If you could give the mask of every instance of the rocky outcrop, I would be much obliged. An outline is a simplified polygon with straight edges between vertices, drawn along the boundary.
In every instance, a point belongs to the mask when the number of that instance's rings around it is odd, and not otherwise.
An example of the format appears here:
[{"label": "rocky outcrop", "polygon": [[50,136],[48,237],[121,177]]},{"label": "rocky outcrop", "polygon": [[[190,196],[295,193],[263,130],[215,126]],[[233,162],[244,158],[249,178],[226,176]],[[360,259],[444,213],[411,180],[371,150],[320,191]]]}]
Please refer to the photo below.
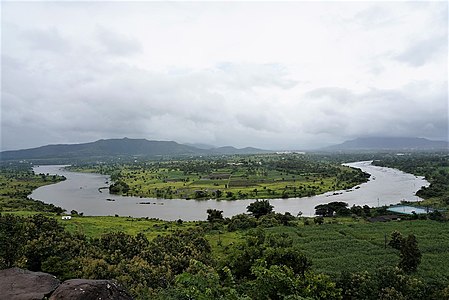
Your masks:
[{"label": "rocky outcrop", "polygon": [[122,288],[112,281],[108,280],[97,280],[75,279],[64,281],[51,295],[50,300],[99,300],[97,299],[106,300],[132,300],[132,297]]},{"label": "rocky outcrop", "polygon": [[0,300],[41,300],[45,299],[56,300],[132,300],[132,297],[121,287],[116,282],[109,280],[98,280],[76,279],[68,280],[60,284],[60,282],[56,277],[46,273],[29,271],[18,268],[9,268],[11,269],[0,270]]},{"label": "rocky outcrop", "polygon": [[29,271],[18,268],[9,268],[11,269],[0,270],[0,300],[40,300],[48,296],[59,286],[60,282],[56,277],[46,273]]}]

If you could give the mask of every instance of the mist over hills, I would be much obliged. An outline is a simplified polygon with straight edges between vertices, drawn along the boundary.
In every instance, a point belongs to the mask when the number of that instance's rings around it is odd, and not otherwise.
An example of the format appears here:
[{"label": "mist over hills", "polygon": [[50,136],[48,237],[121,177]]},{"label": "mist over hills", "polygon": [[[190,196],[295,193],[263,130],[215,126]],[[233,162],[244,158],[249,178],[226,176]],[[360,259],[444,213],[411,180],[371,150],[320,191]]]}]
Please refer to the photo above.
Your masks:
[{"label": "mist over hills", "polygon": [[447,141],[435,141],[424,138],[404,137],[361,137],[355,139],[343,142],[343,143],[327,147],[321,150],[330,151],[365,151],[369,150],[373,151],[388,150],[407,150],[411,151],[442,150],[447,150],[449,145]]},{"label": "mist over hills", "polygon": [[28,149],[5,151],[1,152],[0,159],[4,161],[7,160],[33,159],[82,159],[108,157],[123,156],[146,157],[192,155],[208,155],[247,154],[266,153],[271,151],[248,147],[240,149],[231,146],[214,148],[210,149],[198,148],[193,146],[181,144],[173,141],[158,141],[142,139],[134,139],[124,138],[122,139],[104,139],[89,143],[48,145],[40,147]]}]

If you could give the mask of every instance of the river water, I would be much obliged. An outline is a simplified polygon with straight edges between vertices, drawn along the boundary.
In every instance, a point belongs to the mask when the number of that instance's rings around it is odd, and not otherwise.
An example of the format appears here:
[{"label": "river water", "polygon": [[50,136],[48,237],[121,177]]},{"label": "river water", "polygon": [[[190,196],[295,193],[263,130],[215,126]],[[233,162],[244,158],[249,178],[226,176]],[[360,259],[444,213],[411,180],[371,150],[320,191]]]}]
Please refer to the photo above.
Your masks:
[{"label": "river water", "polygon": [[[56,174],[65,176],[67,180],[51,185],[44,186],[37,189],[31,194],[31,198],[59,206],[69,211],[75,210],[86,215],[104,216],[113,215],[157,218],[165,220],[205,220],[207,216],[206,209],[217,209],[223,211],[223,215],[227,217],[246,212],[246,207],[256,200],[252,199],[231,201],[225,200],[200,200],[164,199],[129,197],[113,195],[109,194],[108,189],[99,190],[98,188],[108,186],[109,176],[97,174],[70,172],[63,169],[62,165],[46,165],[33,167],[34,173]],[[301,211],[304,216],[313,216],[315,205],[336,201],[347,202],[351,207],[353,204],[360,205],[378,206],[396,204],[402,200],[415,201],[422,200],[414,194],[423,186],[430,185],[424,178],[415,176],[395,169],[373,166],[370,161],[363,161],[345,164],[348,166],[358,168],[371,175],[370,180],[349,191],[336,191],[337,195],[331,192],[311,197],[280,199],[269,199],[275,211],[280,213],[289,212],[295,215]],[[149,202],[152,204],[139,204],[139,202]],[[116,201],[109,201],[105,199],[113,199]]]}]

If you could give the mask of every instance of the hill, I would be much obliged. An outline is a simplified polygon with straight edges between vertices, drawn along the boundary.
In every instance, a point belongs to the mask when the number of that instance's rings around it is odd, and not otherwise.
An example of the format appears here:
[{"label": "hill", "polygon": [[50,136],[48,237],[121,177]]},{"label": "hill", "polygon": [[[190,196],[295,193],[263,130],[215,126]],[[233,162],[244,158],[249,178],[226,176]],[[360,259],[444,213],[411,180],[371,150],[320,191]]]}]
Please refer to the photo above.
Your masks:
[{"label": "hill", "polygon": [[142,139],[134,139],[124,138],[122,139],[104,139],[89,143],[48,145],[36,148],[19,150],[6,151],[0,152],[0,158],[2,161],[11,160],[34,159],[40,160],[47,159],[89,159],[107,157],[137,157],[152,157],[164,155],[168,156],[187,155],[204,155],[227,154],[245,154],[262,153],[267,151],[254,148],[247,148],[239,149],[232,147],[225,147],[210,149],[202,149],[195,147],[178,143],[173,141],[158,141]]},{"label": "hill", "polygon": [[396,137],[362,137],[347,141],[340,144],[327,147],[322,150],[329,151],[350,151],[373,150],[412,150],[416,151],[421,150],[441,150],[448,149],[448,142],[444,141],[435,141],[422,138]]}]

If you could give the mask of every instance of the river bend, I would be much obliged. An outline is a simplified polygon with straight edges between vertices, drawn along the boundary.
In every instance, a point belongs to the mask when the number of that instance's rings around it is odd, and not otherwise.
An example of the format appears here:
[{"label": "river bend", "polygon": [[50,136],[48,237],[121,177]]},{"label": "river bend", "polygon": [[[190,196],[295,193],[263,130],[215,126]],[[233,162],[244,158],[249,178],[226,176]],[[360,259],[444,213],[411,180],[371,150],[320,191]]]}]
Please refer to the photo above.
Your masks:
[{"label": "river bend", "polygon": [[[55,174],[65,176],[67,180],[54,184],[41,187],[35,190],[30,196],[34,199],[60,206],[68,211],[75,210],[86,215],[104,216],[113,215],[157,218],[165,220],[205,220],[207,216],[206,209],[215,209],[222,210],[224,216],[229,217],[241,213],[246,212],[246,208],[254,199],[237,200],[233,201],[225,200],[201,200],[163,199],[132,197],[113,195],[109,194],[108,189],[99,190],[99,188],[107,186],[110,178],[106,175],[72,172],[63,169],[62,165],[45,165],[33,167],[35,173]],[[370,180],[349,191],[336,191],[337,195],[331,192],[311,197],[280,199],[269,199],[275,211],[280,213],[289,212],[295,215],[301,211],[304,216],[313,216],[315,205],[336,201],[347,202],[351,207],[353,204],[360,205],[378,206],[396,204],[402,200],[413,201],[422,200],[414,195],[421,187],[430,185],[423,177],[418,177],[395,169],[375,166],[371,165],[370,161],[347,163],[347,166],[358,168],[371,175]],[[144,201],[151,204],[138,204]],[[111,198],[115,201],[107,201]]]}]

